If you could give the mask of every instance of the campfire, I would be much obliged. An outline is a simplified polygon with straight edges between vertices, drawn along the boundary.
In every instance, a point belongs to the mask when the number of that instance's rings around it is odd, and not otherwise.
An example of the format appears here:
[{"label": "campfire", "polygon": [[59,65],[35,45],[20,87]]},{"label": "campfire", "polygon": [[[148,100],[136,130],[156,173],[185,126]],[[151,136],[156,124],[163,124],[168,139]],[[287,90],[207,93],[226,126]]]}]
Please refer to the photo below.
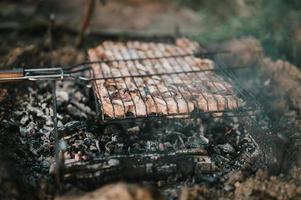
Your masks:
[{"label": "campfire", "polygon": [[[105,41],[99,46],[88,51],[90,61],[80,64],[59,68],[25,69],[16,75],[16,71],[8,72],[3,72],[2,81],[8,81],[22,79],[36,80],[43,79],[66,79],[62,87],[55,87],[54,105],[53,111],[57,110],[71,116],[77,116],[82,122],[70,122],[63,125],[60,120],[59,129],[55,141],[56,160],[50,167],[50,171],[56,176],[60,184],[70,183],[88,189],[104,183],[122,179],[129,180],[136,180],[167,181],[174,184],[179,180],[192,179],[200,179],[204,176],[212,177],[218,174],[222,175],[230,170],[244,168],[251,164],[260,166],[268,163],[272,154],[268,154],[262,141],[257,140],[256,135],[266,134],[266,130],[255,119],[261,112],[260,108],[251,101],[252,97],[248,92],[242,91],[227,73],[235,68],[219,66],[212,55],[229,54],[229,52],[207,52],[197,43],[181,37],[173,43],[165,43],[130,41],[122,42]],[[92,85],[92,90],[87,93],[83,84]],[[74,85],[72,80],[76,80],[80,85]],[[91,121],[95,121],[91,132]],[[72,94],[76,86],[76,95]],[[267,155],[262,154],[263,149]]]},{"label": "campfire", "polygon": [[[213,44],[209,38],[179,33],[190,26],[180,29],[175,24],[175,35],[140,35],[140,32],[116,33],[113,26],[103,32],[94,27],[108,26],[112,23],[128,26],[117,19],[105,20],[100,26],[98,21],[93,21],[92,11],[99,2],[92,0],[88,2],[82,26],[76,26],[76,31],[62,24],[60,16],[52,16],[39,24],[16,31],[16,24],[0,24],[0,30],[15,30],[0,33],[8,38],[0,48],[7,55],[0,57],[1,66],[8,66],[0,69],[0,149],[4,149],[0,157],[3,162],[0,166],[0,180],[17,180],[23,187],[16,191],[26,191],[26,197],[52,198],[65,199],[70,195],[76,198],[79,193],[87,193],[83,197],[117,194],[121,196],[148,196],[155,199],[162,198],[159,194],[168,199],[198,199],[198,197],[239,199],[275,197],[285,199],[296,197],[301,192],[299,170],[296,159],[300,153],[299,124],[300,93],[298,87],[301,75],[298,68],[290,62],[271,58],[263,42],[250,37]],[[114,3],[106,6],[113,15],[128,3]],[[131,25],[130,29],[148,25],[153,21],[141,20],[138,24]],[[186,16],[178,21],[191,19],[194,15],[187,15],[187,10],[172,15]],[[164,1],[154,1],[148,9],[155,9]],[[17,36],[25,45],[13,45]],[[122,14],[132,16],[130,7],[137,6],[133,4]],[[148,32],[147,27],[141,27],[143,32]],[[172,24],[155,24],[164,27]],[[144,7],[144,3],[139,3],[138,7]],[[153,16],[152,10],[147,19]],[[92,29],[88,27],[90,19]],[[163,12],[164,6],[158,12]]]}]

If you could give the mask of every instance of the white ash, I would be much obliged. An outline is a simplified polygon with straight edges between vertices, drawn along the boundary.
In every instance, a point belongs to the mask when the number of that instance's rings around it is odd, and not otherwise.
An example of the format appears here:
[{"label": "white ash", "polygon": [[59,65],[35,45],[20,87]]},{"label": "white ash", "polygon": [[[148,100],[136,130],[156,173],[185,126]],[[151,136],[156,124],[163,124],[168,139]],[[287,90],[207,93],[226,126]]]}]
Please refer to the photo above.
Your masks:
[{"label": "white ash", "polygon": [[[237,119],[233,118],[229,119],[181,120],[174,120],[160,121],[148,123],[138,123],[127,127],[128,133],[123,133],[118,129],[115,128],[103,129],[98,125],[92,123],[95,118],[95,113],[92,106],[90,107],[91,100],[85,88],[66,81],[63,86],[58,85],[57,89],[60,96],[58,107],[59,131],[67,142],[65,156],[66,162],[73,160],[85,160],[105,155],[156,152],[167,152],[177,150],[193,148],[203,148],[207,149],[209,154],[219,170],[225,173],[233,169],[238,169],[248,162],[252,157],[257,156],[256,151],[256,146],[251,139],[248,132]],[[50,166],[54,155],[54,138],[52,132],[52,116],[53,112],[52,107],[52,95],[49,85],[40,85],[37,87],[29,87],[28,95],[22,99],[22,104],[19,109],[13,113],[19,121],[20,126],[20,140],[29,146],[33,154],[36,155],[43,166]],[[218,147],[221,151],[215,151],[213,147]]]}]

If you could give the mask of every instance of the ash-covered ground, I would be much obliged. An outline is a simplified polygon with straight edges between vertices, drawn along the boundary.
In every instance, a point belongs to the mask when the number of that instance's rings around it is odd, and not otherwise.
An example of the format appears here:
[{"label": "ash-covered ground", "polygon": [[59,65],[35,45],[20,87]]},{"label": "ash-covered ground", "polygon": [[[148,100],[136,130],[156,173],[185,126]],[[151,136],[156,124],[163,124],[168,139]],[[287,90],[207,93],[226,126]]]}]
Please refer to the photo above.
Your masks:
[{"label": "ash-covered ground", "polygon": [[[89,95],[91,89],[67,81],[57,84],[58,124],[59,130],[67,144],[67,149],[64,154],[66,161],[85,161],[90,159],[119,154],[127,155],[140,153],[169,152],[194,148],[206,149],[214,167],[212,172],[205,174],[198,174],[178,180],[174,177],[156,182],[150,182],[150,184],[157,186],[166,196],[176,198],[182,185],[207,184],[221,184],[226,180],[225,175],[233,171],[242,169],[252,171],[256,170],[256,163],[260,158],[260,150],[247,129],[243,125],[242,120],[237,117],[225,118],[181,119],[158,121],[149,121],[129,124],[125,124],[127,133],[113,126],[105,128],[95,122],[96,116],[93,107],[93,100]],[[54,159],[54,136],[52,132],[52,96],[50,83],[44,82],[37,82],[24,87],[22,97],[18,97],[9,119],[2,120],[10,126],[20,127],[16,135],[20,142],[25,145],[33,156],[29,165],[33,185],[38,185],[41,179],[49,180],[49,184],[53,184],[49,169],[53,169]],[[234,190],[233,185],[228,184],[226,190]]]}]

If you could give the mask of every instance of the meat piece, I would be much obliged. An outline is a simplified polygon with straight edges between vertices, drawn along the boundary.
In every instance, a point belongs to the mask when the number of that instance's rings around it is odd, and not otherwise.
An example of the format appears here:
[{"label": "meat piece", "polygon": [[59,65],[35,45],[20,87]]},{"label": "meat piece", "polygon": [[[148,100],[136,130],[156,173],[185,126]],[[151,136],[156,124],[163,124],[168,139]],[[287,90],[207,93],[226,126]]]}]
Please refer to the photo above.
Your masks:
[{"label": "meat piece", "polygon": [[168,107],[167,102],[166,102],[162,99],[157,97],[151,98],[150,95],[147,99],[146,103],[148,112],[148,114],[167,114]]},{"label": "meat piece", "polygon": [[214,65],[212,61],[208,59],[194,58],[194,62],[195,66],[199,67],[197,68],[206,69],[213,69],[214,67]]},{"label": "meat piece", "polygon": [[127,111],[127,110],[123,108],[121,100],[115,100],[111,103],[109,98],[107,97],[101,98],[102,100],[102,108],[104,112],[104,114],[112,118],[119,118],[124,116]]},{"label": "meat piece", "polygon": [[191,50],[194,51],[198,49],[199,47],[199,46],[196,42],[192,42],[192,41],[186,38],[181,38],[176,40],[176,45],[182,48],[183,49]]},{"label": "meat piece", "polygon": [[139,96],[136,96],[133,98],[134,102],[131,106],[128,107],[128,112],[130,112],[137,116],[146,116],[147,112],[145,103],[144,102]]},{"label": "meat piece", "polygon": [[194,107],[193,103],[189,101],[185,101],[184,99],[180,98],[174,99],[171,98],[167,99],[168,108],[168,112],[171,113],[175,114],[176,113],[182,114],[185,113],[189,113],[193,111]]},{"label": "meat piece", "polygon": [[240,107],[238,106],[242,106],[242,103],[238,103],[235,97],[233,96],[211,95],[207,93],[203,93],[203,95],[200,95],[199,98],[199,103],[198,105],[201,110],[206,111],[221,111],[234,109]]}]

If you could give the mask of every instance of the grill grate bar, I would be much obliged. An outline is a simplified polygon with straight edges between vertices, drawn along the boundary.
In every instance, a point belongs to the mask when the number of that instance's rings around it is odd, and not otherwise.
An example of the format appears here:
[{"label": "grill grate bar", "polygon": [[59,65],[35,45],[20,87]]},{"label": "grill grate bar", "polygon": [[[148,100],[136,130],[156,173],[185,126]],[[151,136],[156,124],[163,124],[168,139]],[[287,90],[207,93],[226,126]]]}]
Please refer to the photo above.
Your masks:
[{"label": "grill grate bar", "polygon": [[[132,61],[136,61],[143,60],[146,58],[144,57],[129,57],[131,58],[119,59],[108,59],[96,61],[88,61],[77,64],[65,66],[63,66],[63,69],[68,70],[72,70],[72,72],[79,72],[87,70],[87,66],[90,65],[95,64],[106,63],[117,62],[122,61],[120,62]],[[198,48],[196,51],[189,52],[176,54],[167,54],[162,57],[163,56],[158,56],[148,57],[148,59],[154,60],[158,59],[167,58],[174,58],[191,56],[200,57],[208,57],[221,54],[225,54],[232,53],[229,51],[219,51],[205,52],[201,49]],[[126,51],[130,52],[129,49],[128,47]]]},{"label": "grill grate bar", "polygon": [[[91,81],[100,80],[104,80],[120,78],[130,78],[134,77],[137,78],[141,78],[157,76],[173,75],[176,74],[182,74],[187,73],[185,74],[196,73],[200,73],[210,71],[215,72],[224,71],[221,69],[200,69],[198,70],[181,71],[169,72],[164,72],[148,74],[134,74],[130,75],[114,76],[106,76],[94,78],[88,79]],[[235,67],[235,70],[247,68],[245,67]],[[234,70],[234,68],[230,68],[227,70]]]},{"label": "grill grate bar", "polygon": [[[154,114],[151,114],[147,116],[138,116],[134,118],[132,117],[122,118],[118,118],[112,119],[114,118],[108,118],[101,122],[102,123],[107,124],[121,122],[133,122],[134,119],[136,122],[148,120],[155,120],[159,119],[166,120],[174,120],[178,118],[183,119],[190,119],[193,117],[203,117],[205,116],[215,118],[223,118],[244,117],[250,117],[250,118],[255,116],[255,113],[253,113],[254,109],[248,108],[240,108],[236,110],[211,111],[190,113],[178,113],[162,114],[158,115]],[[218,114],[223,113],[223,116]]]}]

